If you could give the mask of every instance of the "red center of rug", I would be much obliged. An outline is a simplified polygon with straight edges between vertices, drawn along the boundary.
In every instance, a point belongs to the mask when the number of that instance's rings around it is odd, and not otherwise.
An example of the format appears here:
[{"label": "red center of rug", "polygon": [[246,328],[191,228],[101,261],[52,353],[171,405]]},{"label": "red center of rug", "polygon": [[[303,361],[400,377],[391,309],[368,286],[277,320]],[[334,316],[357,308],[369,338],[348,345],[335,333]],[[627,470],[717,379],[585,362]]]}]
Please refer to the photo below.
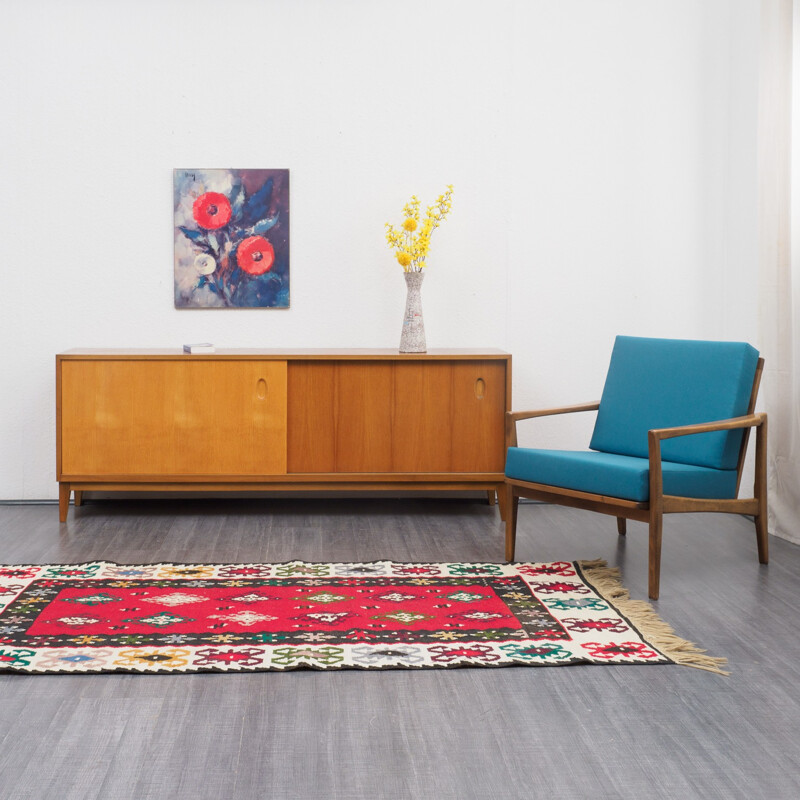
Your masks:
[{"label": "red center of rug", "polygon": [[28,636],[63,635],[71,630],[93,635],[173,633],[250,633],[316,630],[345,632],[357,629],[369,631],[493,630],[498,629],[519,630],[522,626],[491,586],[467,583],[446,586],[370,585],[353,581],[353,585],[199,587],[138,585],[134,587],[63,588],[28,628]]}]

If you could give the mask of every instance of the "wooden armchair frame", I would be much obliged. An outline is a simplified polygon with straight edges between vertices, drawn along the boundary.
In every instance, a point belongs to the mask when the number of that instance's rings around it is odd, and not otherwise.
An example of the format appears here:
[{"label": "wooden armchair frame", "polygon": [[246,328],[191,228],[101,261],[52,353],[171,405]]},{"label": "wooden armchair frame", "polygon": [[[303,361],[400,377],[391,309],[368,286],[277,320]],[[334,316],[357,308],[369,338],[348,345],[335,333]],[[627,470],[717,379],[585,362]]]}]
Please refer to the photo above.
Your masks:
[{"label": "wooden armchair frame", "polygon": [[[752,515],[755,521],[759,563],[768,564],[767,493],[766,466],[767,434],[767,414],[753,412],[765,361],[759,358],[746,416],[706,423],[650,430],[648,434],[649,476],[649,502],[640,502],[588,493],[559,487],[506,478],[505,518],[506,526],[506,561],[514,561],[518,502],[521,497],[613,515],[617,518],[618,534],[625,535],[628,518],[649,523],[649,597],[657,600],[659,595],[661,550],[664,514],[680,512],[716,512]],[[694,498],[667,495],[663,493],[661,441],[665,439],[714,431],[744,429],[738,460],[737,495],[740,486],[751,427],[756,429],[755,473],[753,498],[716,499]],[[599,410],[599,401],[583,404],[549,409],[506,413],[506,447],[517,446],[516,422],[538,417],[595,410]]]}]

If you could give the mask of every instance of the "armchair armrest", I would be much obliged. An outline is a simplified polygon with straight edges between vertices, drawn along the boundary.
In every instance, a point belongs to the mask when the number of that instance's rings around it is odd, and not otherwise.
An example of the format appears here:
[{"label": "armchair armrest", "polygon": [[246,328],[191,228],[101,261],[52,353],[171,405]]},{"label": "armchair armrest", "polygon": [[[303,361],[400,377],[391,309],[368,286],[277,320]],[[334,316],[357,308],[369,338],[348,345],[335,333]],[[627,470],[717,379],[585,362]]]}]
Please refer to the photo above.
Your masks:
[{"label": "armchair armrest", "polygon": [[665,439],[708,432],[729,430],[762,426],[768,416],[764,413],[758,413],[719,421],[667,428],[650,430],[648,434],[649,440],[655,440],[659,441]]},{"label": "armchair armrest", "polygon": [[[663,501],[663,487],[661,457],[661,440],[716,431],[757,428],[756,458],[757,462],[756,473],[756,495],[760,487],[766,480],[766,443],[765,435],[767,424],[767,413],[756,413],[740,417],[704,423],[658,429],[648,430],[648,442],[651,509],[654,501],[660,505]],[[739,468],[741,474],[741,458]],[[749,436],[747,431],[744,435]]]},{"label": "armchair armrest", "polygon": [[592,402],[575,405],[567,406],[536,410],[515,412],[506,412],[505,419],[506,448],[517,446],[517,440],[516,423],[521,420],[539,417],[578,412],[595,410],[599,410],[599,402]]}]

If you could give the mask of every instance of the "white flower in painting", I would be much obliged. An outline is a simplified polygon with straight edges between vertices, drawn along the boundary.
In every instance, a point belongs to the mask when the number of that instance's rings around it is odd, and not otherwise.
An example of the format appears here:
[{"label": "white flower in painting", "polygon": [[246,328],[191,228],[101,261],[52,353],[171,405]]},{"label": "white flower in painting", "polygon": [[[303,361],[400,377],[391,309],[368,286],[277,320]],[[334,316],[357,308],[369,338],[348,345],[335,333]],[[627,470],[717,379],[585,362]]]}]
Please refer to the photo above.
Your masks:
[{"label": "white flower in painting", "polygon": [[194,265],[198,273],[202,275],[211,275],[215,270],[217,265],[215,259],[209,254],[198,254],[194,261]]}]

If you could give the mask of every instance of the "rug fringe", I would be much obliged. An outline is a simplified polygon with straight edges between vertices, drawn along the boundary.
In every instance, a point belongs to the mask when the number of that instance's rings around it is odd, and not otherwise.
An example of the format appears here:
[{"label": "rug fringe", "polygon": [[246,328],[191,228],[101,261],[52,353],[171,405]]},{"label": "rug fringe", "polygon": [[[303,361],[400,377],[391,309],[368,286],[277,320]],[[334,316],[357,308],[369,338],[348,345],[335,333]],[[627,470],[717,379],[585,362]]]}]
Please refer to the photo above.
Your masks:
[{"label": "rug fringe", "polygon": [[708,655],[694,644],[678,636],[669,624],[662,620],[650,604],[645,601],[631,599],[629,592],[621,583],[620,571],[618,567],[609,567],[604,559],[578,561],[578,563],[586,578],[603,597],[614,604],[617,609],[629,619],[649,642],[666,656],[678,664],[699,669],[726,676],[731,674],[722,668],[727,664],[727,659]]}]

